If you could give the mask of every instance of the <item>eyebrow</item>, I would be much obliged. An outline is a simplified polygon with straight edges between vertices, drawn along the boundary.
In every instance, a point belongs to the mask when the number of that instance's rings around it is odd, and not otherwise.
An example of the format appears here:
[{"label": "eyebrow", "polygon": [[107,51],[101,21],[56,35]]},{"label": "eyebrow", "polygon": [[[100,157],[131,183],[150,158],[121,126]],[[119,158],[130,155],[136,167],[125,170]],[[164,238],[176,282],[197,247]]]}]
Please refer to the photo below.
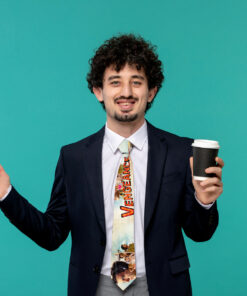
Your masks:
[{"label": "eyebrow", "polygon": [[[121,76],[119,75],[113,75],[111,76],[106,80],[111,81],[112,80],[121,78]],[[132,75],[131,78],[143,80],[145,80],[145,78],[141,75]]]},{"label": "eyebrow", "polygon": [[145,80],[143,76],[141,75],[133,75],[132,78],[137,78],[138,79]]},{"label": "eyebrow", "polygon": [[106,80],[110,81],[114,79],[117,79],[121,77],[118,75],[114,75],[112,76],[111,76]]}]

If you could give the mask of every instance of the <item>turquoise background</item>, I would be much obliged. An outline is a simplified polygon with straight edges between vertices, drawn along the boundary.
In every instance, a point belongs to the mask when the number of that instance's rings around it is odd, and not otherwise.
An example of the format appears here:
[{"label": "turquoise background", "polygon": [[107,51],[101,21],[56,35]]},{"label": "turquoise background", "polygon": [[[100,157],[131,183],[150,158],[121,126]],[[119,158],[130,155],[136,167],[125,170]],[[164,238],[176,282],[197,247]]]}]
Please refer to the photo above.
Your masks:
[{"label": "turquoise background", "polygon": [[[226,161],[223,175],[224,191],[218,202],[220,217],[219,227],[211,240],[204,243],[196,243],[186,239],[191,265],[191,276],[194,296],[220,295],[229,296],[245,295],[247,287],[246,274],[246,248],[247,242],[246,219],[247,200],[246,189],[246,122],[245,118],[247,90],[246,75],[247,64],[246,13],[247,1],[213,0],[125,1],[103,1],[97,0],[85,1],[43,0],[38,1],[0,0],[0,162],[11,177],[11,181],[18,191],[40,210],[44,211],[48,203],[60,147],[87,136],[102,127],[105,121],[105,113],[95,97],[88,91],[85,77],[88,71],[88,60],[104,40],[119,32],[138,33],[158,46],[158,53],[163,62],[166,81],[147,116],[151,123],[170,132],[193,138],[205,138],[219,140],[221,147],[219,155]],[[67,291],[67,274],[71,242],[70,237],[55,253],[43,250],[12,226],[0,212],[0,294],[6,296],[44,296],[48,295],[65,296]]]}]

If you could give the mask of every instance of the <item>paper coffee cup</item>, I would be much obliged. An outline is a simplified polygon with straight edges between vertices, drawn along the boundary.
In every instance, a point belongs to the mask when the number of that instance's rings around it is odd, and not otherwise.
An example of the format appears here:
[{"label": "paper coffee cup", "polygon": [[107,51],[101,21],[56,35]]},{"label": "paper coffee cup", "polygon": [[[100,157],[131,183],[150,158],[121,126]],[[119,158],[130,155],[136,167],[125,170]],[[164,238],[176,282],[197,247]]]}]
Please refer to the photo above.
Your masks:
[{"label": "paper coffee cup", "polygon": [[201,180],[201,181],[215,176],[215,174],[206,174],[205,169],[209,167],[213,167],[217,165],[215,159],[218,154],[218,152],[220,147],[218,141],[199,139],[195,139],[193,143],[192,142],[193,152],[193,171],[194,179],[197,180]]}]

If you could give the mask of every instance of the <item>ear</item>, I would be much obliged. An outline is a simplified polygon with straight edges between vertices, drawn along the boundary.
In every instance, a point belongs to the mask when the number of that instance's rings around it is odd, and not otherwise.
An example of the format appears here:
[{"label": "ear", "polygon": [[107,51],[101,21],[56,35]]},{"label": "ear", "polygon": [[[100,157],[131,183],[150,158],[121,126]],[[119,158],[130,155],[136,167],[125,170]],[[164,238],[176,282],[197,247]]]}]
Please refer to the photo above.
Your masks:
[{"label": "ear", "polygon": [[155,86],[155,87],[149,90],[148,101],[148,102],[152,102],[152,101],[154,98],[157,92],[157,86]]},{"label": "ear", "polygon": [[96,97],[97,98],[99,102],[103,102],[103,100],[102,89],[99,87],[93,87],[93,92]]}]

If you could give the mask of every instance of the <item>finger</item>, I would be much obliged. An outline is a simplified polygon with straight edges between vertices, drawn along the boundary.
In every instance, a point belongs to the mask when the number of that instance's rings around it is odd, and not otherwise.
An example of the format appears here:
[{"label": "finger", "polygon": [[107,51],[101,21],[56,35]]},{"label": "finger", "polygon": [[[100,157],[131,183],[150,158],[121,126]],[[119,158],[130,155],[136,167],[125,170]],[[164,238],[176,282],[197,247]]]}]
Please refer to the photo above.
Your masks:
[{"label": "finger", "polygon": [[222,187],[216,186],[212,186],[208,187],[202,190],[205,192],[216,192],[214,193],[218,192],[222,192],[222,190],[223,192]]},{"label": "finger", "polygon": [[219,158],[221,157],[216,157],[215,159],[218,164],[219,167],[223,168],[224,167],[224,163],[223,159]]},{"label": "finger", "polygon": [[220,185],[221,180],[220,182],[219,178],[215,177],[210,177],[212,178],[209,178],[205,180],[200,182],[201,187],[202,186],[215,185],[217,185],[215,184]]},{"label": "finger", "polygon": [[207,178],[209,179],[200,182],[200,185],[203,187],[211,186],[212,185],[219,186],[223,186],[223,184],[220,179],[216,177],[211,177],[213,178]]},{"label": "finger", "polygon": [[210,167],[206,169],[205,168],[205,172],[209,174],[209,173],[213,173],[217,175],[216,176],[220,179],[222,178],[222,169],[219,167]]},{"label": "finger", "polygon": [[189,160],[190,160],[190,166],[192,174],[193,177],[193,157],[191,156]]}]

